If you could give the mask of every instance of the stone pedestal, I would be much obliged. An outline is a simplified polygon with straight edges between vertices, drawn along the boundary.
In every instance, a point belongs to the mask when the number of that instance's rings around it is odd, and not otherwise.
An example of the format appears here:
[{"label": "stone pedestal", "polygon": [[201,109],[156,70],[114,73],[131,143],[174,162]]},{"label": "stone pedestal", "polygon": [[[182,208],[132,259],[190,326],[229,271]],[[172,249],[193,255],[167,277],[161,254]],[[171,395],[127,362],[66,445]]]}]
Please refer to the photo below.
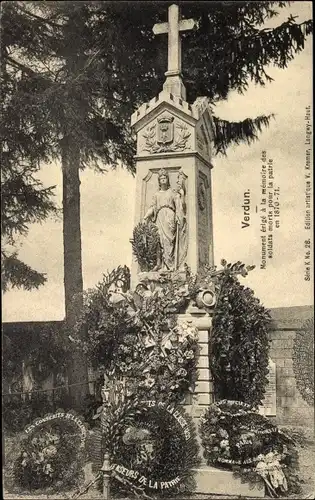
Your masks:
[{"label": "stone pedestal", "polygon": [[193,419],[196,430],[196,435],[199,447],[199,457],[203,465],[205,465],[205,460],[203,454],[203,450],[199,432],[200,418],[208,407],[213,401],[213,387],[210,373],[209,358],[209,345],[212,320],[212,314],[194,307],[189,307],[185,314],[178,315],[178,323],[185,322],[190,323],[198,329],[198,333],[199,355],[197,364],[198,374],[194,394],[188,396],[186,402],[183,406],[185,410]]},{"label": "stone pedestal", "polygon": [[195,474],[196,488],[195,493],[200,494],[211,494],[222,495],[222,500],[230,496],[246,498],[263,498],[265,495],[265,489],[263,483],[253,486],[246,482],[243,483],[239,478],[235,477],[231,471],[206,466],[202,466],[195,470]]}]

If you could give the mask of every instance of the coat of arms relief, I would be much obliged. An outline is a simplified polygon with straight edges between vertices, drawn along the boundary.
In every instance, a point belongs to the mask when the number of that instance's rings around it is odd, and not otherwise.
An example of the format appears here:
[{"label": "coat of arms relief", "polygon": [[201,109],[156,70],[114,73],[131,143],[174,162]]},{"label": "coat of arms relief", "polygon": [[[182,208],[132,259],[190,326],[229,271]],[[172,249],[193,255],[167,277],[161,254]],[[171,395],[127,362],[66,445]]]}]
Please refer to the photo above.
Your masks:
[{"label": "coat of arms relief", "polygon": [[171,152],[182,151],[186,149],[190,149],[190,145],[187,144],[191,134],[187,125],[183,122],[174,120],[174,117],[168,114],[165,114],[157,118],[157,119],[147,127],[142,135],[142,144],[141,151],[147,151],[151,153]]}]

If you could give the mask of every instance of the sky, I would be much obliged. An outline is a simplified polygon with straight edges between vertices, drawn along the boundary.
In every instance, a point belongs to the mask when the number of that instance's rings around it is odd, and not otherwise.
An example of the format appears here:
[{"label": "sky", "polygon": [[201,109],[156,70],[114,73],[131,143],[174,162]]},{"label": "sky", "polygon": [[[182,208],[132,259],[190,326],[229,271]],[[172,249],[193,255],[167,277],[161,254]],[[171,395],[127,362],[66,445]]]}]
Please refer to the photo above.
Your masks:
[{"label": "sky", "polygon": [[[268,72],[274,81],[261,88],[251,83],[248,90],[243,96],[232,92],[227,100],[216,105],[215,114],[223,119],[238,121],[250,117],[274,113],[275,117],[268,128],[263,130],[258,141],[249,146],[244,144],[229,148],[227,157],[218,156],[213,159],[212,182],[214,242],[215,265],[219,265],[222,258],[230,262],[241,260],[244,264],[257,266],[244,281],[267,308],[306,305],[313,304],[313,269],[310,281],[306,281],[307,267],[305,240],[312,237],[312,231],[305,228],[305,164],[306,150],[313,146],[305,144],[306,123],[306,108],[310,105],[312,114],[312,42],[309,38],[304,49],[284,70],[271,67]],[[121,168],[102,175],[86,169],[81,176],[81,214],[83,277],[85,289],[95,286],[105,272],[123,264],[131,266],[131,239],[134,224],[135,192],[135,178]],[[63,263],[62,224],[61,219],[32,225],[27,237],[19,241],[19,255],[22,260],[39,271],[46,273],[48,280],[44,286],[32,291],[12,290],[4,294],[2,306],[3,321],[27,321],[60,320],[64,318]],[[266,159],[272,159],[274,187],[279,187],[280,193],[278,199],[280,212],[279,219],[280,227],[273,229],[273,257],[267,260],[265,269],[260,268],[262,259],[261,228],[261,177],[262,151],[266,151]],[[62,199],[62,182],[60,164],[43,166],[40,177],[46,186],[55,185],[55,200],[61,207]],[[301,22],[312,17],[312,2],[292,2],[272,24],[280,24],[289,14],[298,15]],[[244,192],[250,190],[250,218],[248,227],[242,228],[244,217]]]}]

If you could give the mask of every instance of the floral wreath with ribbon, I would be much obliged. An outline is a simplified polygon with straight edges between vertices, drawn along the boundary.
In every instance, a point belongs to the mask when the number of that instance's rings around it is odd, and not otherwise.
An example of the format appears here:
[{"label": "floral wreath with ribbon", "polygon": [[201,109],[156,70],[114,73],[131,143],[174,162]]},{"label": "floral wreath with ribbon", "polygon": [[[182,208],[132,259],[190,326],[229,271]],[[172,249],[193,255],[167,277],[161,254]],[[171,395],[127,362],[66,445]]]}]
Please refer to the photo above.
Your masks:
[{"label": "floral wreath with ribbon", "polygon": [[195,428],[191,418],[183,409],[161,401],[140,401],[137,397],[104,404],[100,413],[102,431],[104,442],[104,448],[109,454],[111,458],[111,476],[114,490],[131,492],[149,498],[154,498],[157,494],[161,497],[192,491],[194,483],[192,470],[197,466],[199,462]]},{"label": "floral wreath with ribbon", "polygon": [[6,455],[6,468],[8,472],[5,480],[9,490],[13,492],[20,492],[19,488],[40,492],[44,491],[53,493],[61,490],[66,491],[78,486],[84,479],[83,469],[86,457],[85,447],[88,432],[87,425],[82,418],[73,411],[66,412],[58,409],[54,414],[49,414],[37,419],[25,428],[24,432],[16,436],[8,457]]},{"label": "floral wreath with ribbon", "polygon": [[220,466],[233,471],[237,475],[250,482],[256,483],[263,480],[268,494],[272,497],[286,495],[296,487],[297,483],[296,470],[297,452],[295,448],[295,443],[289,435],[278,428],[264,416],[259,414],[252,406],[240,401],[222,400],[211,405],[201,420],[200,431],[203,446],[205,450],[205,455],[208,465]]}]

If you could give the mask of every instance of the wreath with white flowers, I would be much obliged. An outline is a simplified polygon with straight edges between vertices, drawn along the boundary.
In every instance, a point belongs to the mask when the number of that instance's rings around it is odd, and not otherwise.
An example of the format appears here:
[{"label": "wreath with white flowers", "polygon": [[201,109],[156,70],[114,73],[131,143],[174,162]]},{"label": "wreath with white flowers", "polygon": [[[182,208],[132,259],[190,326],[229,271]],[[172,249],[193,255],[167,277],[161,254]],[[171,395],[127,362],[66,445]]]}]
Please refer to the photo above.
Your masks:
[{"label": "wreath with white flowers", "polygon": [[10,491],[15,492],[19,489],[39,492],[44,491],[50,493],[69,490],[79,485],[84,478],[83,469],[85,461],[85,445],[87,434],[87,427],[83,420],[72,411],[66,412],[59,410],[55,413],[46,415],[41,418],[37,418],[31,425],[27,426],[24,432],[16,436],[6,463],[7,476],[6,485]]},{"label": "wreath with white flowers", "polygon": [[298,473],[297,453],[294,441],[285,433],[281,431],[267,418],[257,412],[251,405],[238,401],[222,400],[210,406],[201,420],[200,432],[207,462],[210,465],[230,470],[245,480],[254,483],[263,480],[268,494],[272,497],[276,497],[290,493],[299,493],[300,487]]},{"label": "wreath with white flowers", "polygon": [[187,291],[184,287],[180,288],[170,282],[152,292],[148,285],[143,283],[144,293],[130,292],[124,287],[124,283],[129,281],[128,268],[119,268],[104,278],[97,288],[86,294],[82,316],[78,322],[78,329],[85,325],[88,331],[88,340],[85,342],[72,338],[77,345],[86,352],[94,368],[111,378],[124,379],[127,391],[143,399],[167,399],[176,402],[181,402],[188,392],[193,392],[197,374],[198,342],[198,330],[190,323],[186,321],[178,322],[177,315],[181,306],[187,300]]}]

